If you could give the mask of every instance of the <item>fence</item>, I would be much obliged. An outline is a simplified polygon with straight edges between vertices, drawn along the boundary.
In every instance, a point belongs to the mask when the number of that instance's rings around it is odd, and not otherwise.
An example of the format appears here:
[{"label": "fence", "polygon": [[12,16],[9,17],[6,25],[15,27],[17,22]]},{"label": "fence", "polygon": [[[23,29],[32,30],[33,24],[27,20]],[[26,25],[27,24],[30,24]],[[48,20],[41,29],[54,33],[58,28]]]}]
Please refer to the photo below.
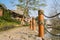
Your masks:
[{"label": "fence", "polygon": [[[48,26],[46,23],[44,24],[43,20],[44,21],[44,15],[46,18],[52,18],[53,21],[53,18],[55,18],[56,16],[60,15],[60,13],[56,14],[56,15],[50,16],[51,17],[45,15],[42,10],[40,10],[38,11],[38,36],[42,38],[42,40],[43,40],[43,37],[45,40],[60,40],[60,28],[54,26],[54,27],[51,25]],[[57,34],[57,30],[59,34]],[[56,24],[54,23],[55,26],[57,23]],[[33,26],[34,28],[35,26]],[[60,20],[60,19],[57,19]],[[45,30],[45,33],[44,33]],[[60,25],[59,26],[60,27]],[[51,21],[50,21],[51,22]],[[59,22],[59,21],[58,22]],[[60,24],[60,23],[59,23]],[[32,25],[31,26],[32,26]],[[57,25],[58,26],[58,25]]]}]

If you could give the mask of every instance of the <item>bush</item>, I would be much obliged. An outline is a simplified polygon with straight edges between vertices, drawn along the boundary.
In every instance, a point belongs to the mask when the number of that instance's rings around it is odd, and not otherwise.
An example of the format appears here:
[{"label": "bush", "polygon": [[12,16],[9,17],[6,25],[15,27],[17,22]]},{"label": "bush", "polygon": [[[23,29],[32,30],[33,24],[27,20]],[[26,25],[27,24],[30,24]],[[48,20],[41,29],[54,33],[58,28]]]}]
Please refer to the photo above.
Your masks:
[{"label": "bush", "polygon": [[0,31],[2,31],[10,29],[16,27],[15,25],[17,25],[17,23],[13,22],[2,21],[1,23],[0,21]]},{"label": "bush", "polygon": [[0,31],[2,31],[10,29],[15,27],[15,25],[20,24],[20,22],[16,20],[9,18],[11,19],[8,18],[0,17]]},{"label": "bush", "polygon": [[21,23],[22,22],[15,20],[17,19],[13,19],[11,18],[11,14],[8,10],[4,10],[3,16],[1,17],[0,18],[0,31],[3,30],[1,31],[9,29],[16,27],[14,26]]}]

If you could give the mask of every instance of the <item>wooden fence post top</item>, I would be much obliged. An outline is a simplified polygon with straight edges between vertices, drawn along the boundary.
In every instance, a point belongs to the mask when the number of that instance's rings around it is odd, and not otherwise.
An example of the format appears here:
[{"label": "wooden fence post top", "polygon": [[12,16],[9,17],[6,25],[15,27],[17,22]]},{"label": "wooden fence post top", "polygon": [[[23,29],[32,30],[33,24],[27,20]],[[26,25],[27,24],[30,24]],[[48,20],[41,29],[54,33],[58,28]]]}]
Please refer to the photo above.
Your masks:
[{"label": "wooden fence post top", "polygon": [[44,10],[38,10],[38,15],[41,14],[43,14]]},{"label": "wooden fence post top", "polygon": [[39,10],[37,11],[44,12],[44,10],[43,10]]},{"label": "wooden fence post top", "polygon": [[33,20],[36,18],[32,17]]}]

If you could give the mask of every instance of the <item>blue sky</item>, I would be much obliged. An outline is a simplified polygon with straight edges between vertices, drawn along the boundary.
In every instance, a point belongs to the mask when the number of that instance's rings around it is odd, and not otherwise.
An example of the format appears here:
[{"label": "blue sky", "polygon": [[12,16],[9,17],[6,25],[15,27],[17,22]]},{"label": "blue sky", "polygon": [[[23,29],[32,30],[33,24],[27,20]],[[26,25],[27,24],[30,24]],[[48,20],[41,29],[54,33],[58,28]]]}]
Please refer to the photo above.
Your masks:
[{"label": "blue sky", "polygon": [[[16,6],[12,4],[12,3],[11,0],[6,0],[0,0],[0,4],[1,3],[5,4],[7,8],[11,10],[15,10],[16,8]],[[12,1],[14,1],[14,4],[18,4],[19,3],[18,0],[13,0]]]},{"label": "blue sky", "polygon": [[[0,4],[1,3],[5,4],[7,8],[11,10],[15,10],[16,8],[15,4],[19,4],[18,0],[0,0]],[[40,9],[43,9],[45,14],[48,15],[49,15],[51,11],[52,11],[54,10],[50,7],[54,5],[53,2],[55,0],[46,0],[46,2],[47,6],[43,8],[44,7],[40,7]],[[38,12],[36,11],[31,11],[31,16],[32,16],[36,17],[38,14]],[[14,1],[14,5],[11,3],[9,2]],[[59,8],[58,10],[60,13],[60,7],[57,8]],[[60,4],[60,1],[57,2]],[[58,5],[58,4],[57,3],[57,5]]]}]

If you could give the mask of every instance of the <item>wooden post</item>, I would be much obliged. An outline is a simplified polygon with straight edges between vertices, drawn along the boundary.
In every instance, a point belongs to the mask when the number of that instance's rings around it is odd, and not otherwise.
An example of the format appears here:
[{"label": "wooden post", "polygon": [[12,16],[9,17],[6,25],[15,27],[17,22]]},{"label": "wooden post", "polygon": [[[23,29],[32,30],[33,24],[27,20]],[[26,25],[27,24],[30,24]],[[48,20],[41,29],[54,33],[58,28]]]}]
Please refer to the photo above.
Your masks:
[{"label": "wooden post", "polygon": [[36,18],[32,17],[32,30],[35,30],[35,19]]},{"label": "wooden post", "polygon": [[30,28],[32,31],[32,20],[30,20]]},{"label": "wooden post", "polygon": [[3,16],[3,11],[4,10],[0,9],[0,16]]},{"label": "wooden post", "polygon": [[43,39],[44,37],[44,19],[43,10],[38,10],[38,30],[39,28],[38,32],[39,32],[38,36]]}]

